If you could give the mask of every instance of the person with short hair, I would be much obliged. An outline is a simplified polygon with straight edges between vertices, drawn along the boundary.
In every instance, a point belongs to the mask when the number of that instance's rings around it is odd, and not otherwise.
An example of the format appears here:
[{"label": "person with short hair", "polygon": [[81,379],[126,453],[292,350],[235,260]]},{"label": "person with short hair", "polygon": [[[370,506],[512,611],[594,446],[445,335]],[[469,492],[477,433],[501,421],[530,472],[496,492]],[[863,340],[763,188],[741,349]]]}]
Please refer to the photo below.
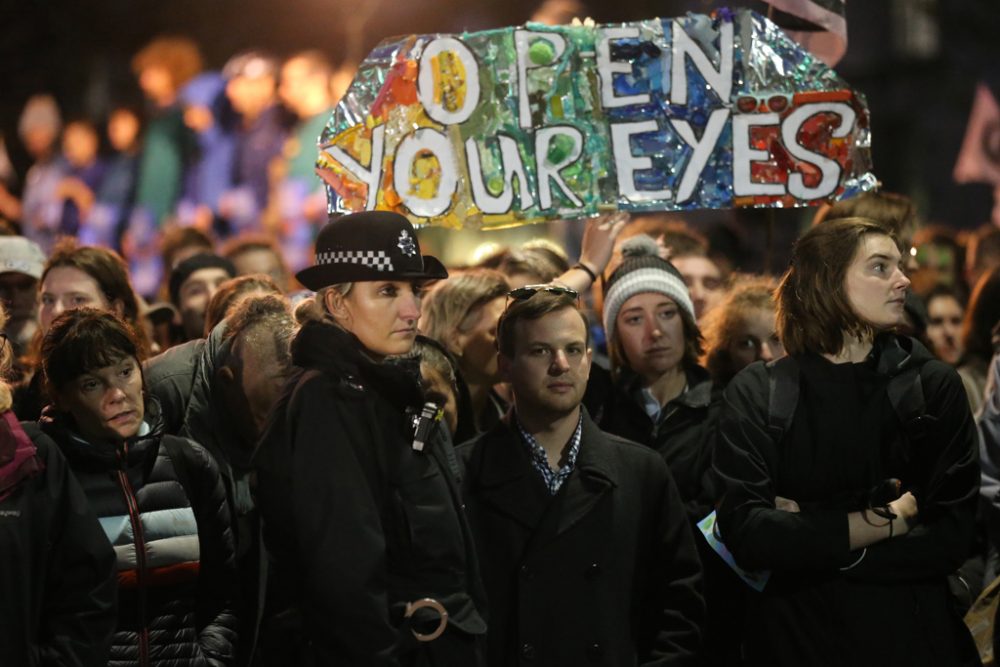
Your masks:
[{"label": "person with short hair", "polygon": [[903,322],[907,280],[900,245],[880,222],[850,217],[814,226],[799,239],[778,289],[778,331],[788,355],[770,365],[756,362],[737,375],[727,388],[713,465],[725,490],[717,513],[720,536],[740,567],[769,577],[762,592],[748,597],[744,653],[751,665],[979,665],[974,643],[952,604],[946,577],[961,565],[972,547],[979,478],[975,427],[958,374],[915,341],[894,332]]},{"label": "person with short hair", "polygon": [[112,313],[87,307],[67,311],[53,321],[43,340],[41,353],[47,391],[52,400],[38,424],[30,426],[29,434],[61,449],[115,550],[119,583],[117,628],[112,641],[110,665],[227,665],[233,660],[237,638],[236,597],[233,538],[225,491],[216,463],[205,449],[192,441],[163,434],[157,401],[146,393],[141,368],[142,348],[134,329]]},{"label": "person with short hair", "polygon": [[223,282],[209,300],[205,315],[205,326],[204,333],[205,337],[245,299],[255,295],[271,294],[282,296],[282,292],[270,277],[264,274],[241,275]]},{"label": "person with short hair", "polygon": [[173,270],[170,277],[169,288],[171,302],[179,313],[184,340],[191,340],[205,336],[205,318],[209,302],[222,284],[236,276],[236,269],[229,260],[211,253],[201,253],[188,258],[177,265]]},{"label": "person with short hair", "polygon": [[941,284],[930,290],[924,298],[927,314],[926,336],[936,356],[943,361],[954,366],[959,364],[964,353],[962,330],[967,304],[964,294],[955,287]]},{"label": "person with short hair", "polygon": [[265,664],[481,667],[484,663],[485,606],[475,551],[456,484],[457,465],[447,433],[439,421],[439,408],[422,393],[417,368],[384,361],[410,352],[417,334],[423,283],[448,276],[438,259],[422,255],[413,227],[404,216],[383,210],[345,215],[326,224],[316,240],[316,264],[297,273],[298,280],[315,294],[324,319],[305,323],[292,344],[293,362],[298,368],[275,407],[256,454],[258,504],[272,566],[262,638],[262,657]]},{"label": "person with short hair", "polygon": [[273,240],[266,235],[251,233],[243,233],[231,239],[223,245],[220,254],[227,259],[231,261],[237,270],[237,275],[260,274],[267,274],[282,291],[286,292],[290,286],[290,278],[286,264],[280,250]]},{"label": "person with short hair", "polygon": [[490,607],[489,664],[493,667],[534,663],[551,667],[590,665],[699,665],[705,607],[701,592],[701,564],[681,499],[665,462],[652,449],[600,431],[581,404],[591,366],[590,334],[575,291],[556,284],[526,286],[512,291],[498,327],[497,340],[502,377],[513,386],[514,405],[501,424],[458,448],[464,466],[463,493],[478,548]]}]

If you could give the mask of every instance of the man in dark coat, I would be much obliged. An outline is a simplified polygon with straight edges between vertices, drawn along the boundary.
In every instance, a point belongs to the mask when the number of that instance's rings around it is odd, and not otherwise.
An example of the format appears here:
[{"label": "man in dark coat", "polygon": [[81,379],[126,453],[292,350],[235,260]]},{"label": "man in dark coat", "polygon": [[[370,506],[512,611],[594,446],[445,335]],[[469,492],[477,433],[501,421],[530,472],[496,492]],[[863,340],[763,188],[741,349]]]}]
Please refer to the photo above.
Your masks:
[{"label": "man in dark coat", "polygon": [[489,664],[493,667],[533,663],[553,667],[698,664],[705,608],[701,592],[701,564],[682,502],[665,462],[654,450],[601,432],[580,405],[590,370],[591,356],[586,322],[576,306],[574,292],[555,286],[529,286],[510,293],[514,300],[499,321],[498,338],[500,370],[514,390],[514,407],[502,424],[458,449],[465,468],[463,487],[490,604]]}]

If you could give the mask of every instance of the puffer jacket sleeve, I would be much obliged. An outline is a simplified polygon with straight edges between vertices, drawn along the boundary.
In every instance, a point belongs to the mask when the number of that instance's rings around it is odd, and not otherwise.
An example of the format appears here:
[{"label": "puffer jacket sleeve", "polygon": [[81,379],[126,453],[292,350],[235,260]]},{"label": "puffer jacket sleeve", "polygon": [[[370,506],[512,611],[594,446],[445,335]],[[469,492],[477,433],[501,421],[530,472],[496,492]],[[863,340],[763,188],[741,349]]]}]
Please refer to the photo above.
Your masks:
[{"label": "puffer jacket sleeve", "polygon": [[107,538],[76,480],[58,448],[47,436],[37,433],[34,441],[46,466],[46,490],[53,504],[53,522],[49,528],[50,558],[47,568],[49,582],[45,589],[39,640],[40,664],[45,665],[78,666],[106,664],[116,620],[117,588],[115,573],[115,555]]},{"label": "puffer jacket sleeve", "polygon": [[238,622],[236,613],[238,592],[233,531],[230,514],[222,479],[216,462],[204,448],[190,440],[184,440],[182,447],[188,477],[191,481],[191,490],[186,489],[198,526],[200,553],[199,597],[197,613],[198,642],[209,664],[215,666],[232,665],[236,651]]}]

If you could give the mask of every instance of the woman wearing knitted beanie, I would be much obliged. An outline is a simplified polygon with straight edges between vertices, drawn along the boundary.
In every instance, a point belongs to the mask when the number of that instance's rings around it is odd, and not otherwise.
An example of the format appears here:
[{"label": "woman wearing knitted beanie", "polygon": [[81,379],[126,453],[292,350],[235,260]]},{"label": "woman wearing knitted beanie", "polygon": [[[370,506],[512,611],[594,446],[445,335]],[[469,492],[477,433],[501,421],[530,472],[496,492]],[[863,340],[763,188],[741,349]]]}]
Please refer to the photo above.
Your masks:
[{"label": "woman wearing knitted beanie", "polygon": [[659,256],[657,242],[645,235],[638,235],[625,242],[622,247],[623,261],[605,284],[603,317],[611,366],[610,374],[593,369],[585,403],[593,419],[603,430],[655,448],[665,459],[676,481],[690,518],[694,523],[711,512],[715,499],[706,478],[710,468],[712,445],[720,401],[707,371],[697,364],[702,352],[702,337],[696,322],[693,305],[682,277],[673,265]]},{"label": "woman wearing knitted beanie", "polygon": [[[603,317],[611,366],[610,373],[593,365],[584,402],[594,421],[605,431],[650,446],[664,457],[676,483],[692,526],[711,512],[717,498],[710,465],[722,398],[706,370],[698,364],[702,351],[702,337],[695,319],[695,310],[682,276],[672,264],[659,256],[659,245],[647,235],[637,235],[622,245],[623,261],[605,284]],[[709,615],[704,657],[706,665],[737,665],[740,636],[742,584],[700,536],[696,539],[704,568],[704,589]]]}]

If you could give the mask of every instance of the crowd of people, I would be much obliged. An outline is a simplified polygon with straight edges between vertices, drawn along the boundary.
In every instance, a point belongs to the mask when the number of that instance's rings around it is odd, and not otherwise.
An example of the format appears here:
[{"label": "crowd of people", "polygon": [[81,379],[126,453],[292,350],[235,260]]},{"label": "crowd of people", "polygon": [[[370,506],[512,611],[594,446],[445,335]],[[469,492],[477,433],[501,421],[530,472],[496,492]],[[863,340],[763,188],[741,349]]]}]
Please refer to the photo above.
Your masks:
[{"label": "crowd of people", "polygon": [[327,219],[323,189],[313,173],[316,140],[331,111],[333,71],[320,54],[305,51],[282,62],[256,51],[235,56],[220,73],[204,73],[194,44],[173,38],[156,40],[135,56],[134,69],[154,111],[115,108],[106,125],[112,157],[100,156],[99,129],[84,119],[62,124],[52,98],[36,97],[26,107],[20,136],[36,160],[20,193],[0,191],[0,366],[0,656],[11,665],[362,665],[459,667],[525,665],[978,665],[981,658],[962,616],[1000,574],[1000,356],[1000,229],[985,227],[963,239],[947,228],[925,227],[907,198],[880,191],[824,206],[795,245],[784,275],[740,275],[680,216],[611,214],[586,221],[578,258],[544,237],[451,266],[421,252],[419,234],[405,216],[382,210]]}]

